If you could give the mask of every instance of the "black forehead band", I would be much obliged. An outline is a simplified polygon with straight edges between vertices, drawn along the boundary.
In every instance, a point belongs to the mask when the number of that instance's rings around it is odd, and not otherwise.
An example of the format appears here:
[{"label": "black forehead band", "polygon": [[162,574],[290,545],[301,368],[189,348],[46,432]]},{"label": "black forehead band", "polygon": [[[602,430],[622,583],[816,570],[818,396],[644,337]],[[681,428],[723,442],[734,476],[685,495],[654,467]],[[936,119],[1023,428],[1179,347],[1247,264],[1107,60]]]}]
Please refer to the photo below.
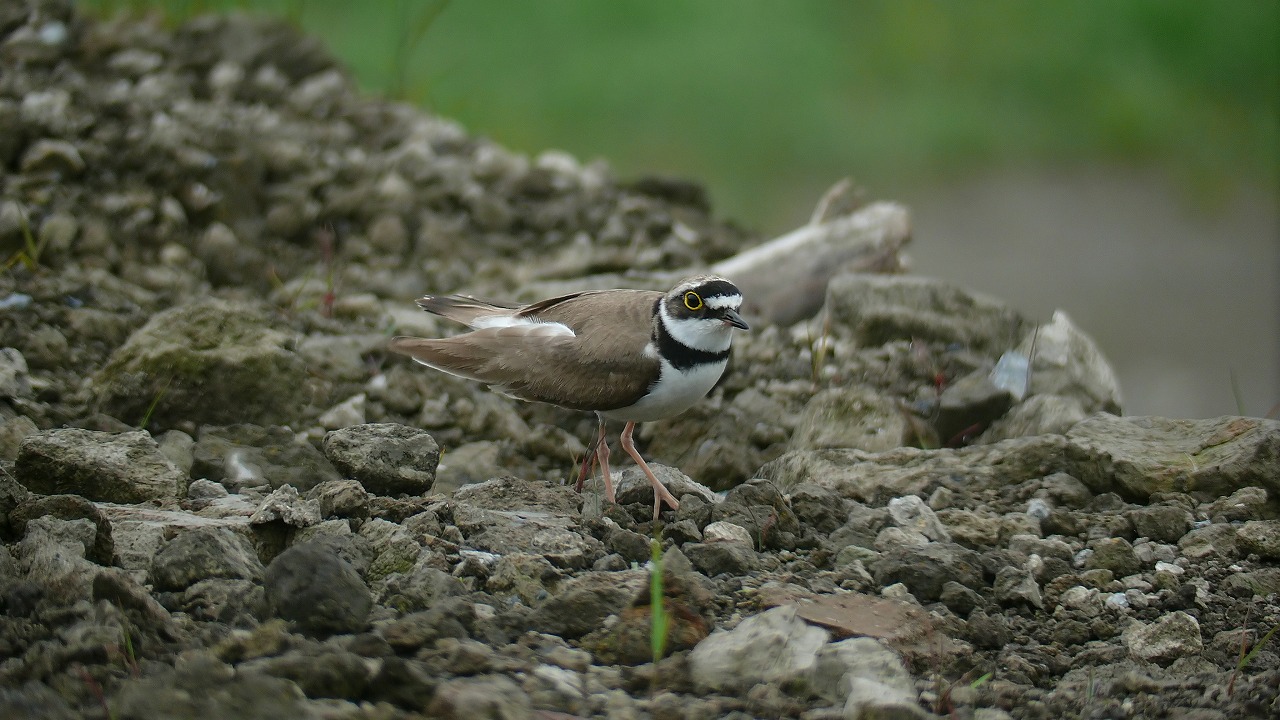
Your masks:
[{"label": "black forehead band", "polygon": [[739,289],[730,282],[723,280],[713,280],[691,289],[697,292],[705,299],[706,298],[741,295]]}]

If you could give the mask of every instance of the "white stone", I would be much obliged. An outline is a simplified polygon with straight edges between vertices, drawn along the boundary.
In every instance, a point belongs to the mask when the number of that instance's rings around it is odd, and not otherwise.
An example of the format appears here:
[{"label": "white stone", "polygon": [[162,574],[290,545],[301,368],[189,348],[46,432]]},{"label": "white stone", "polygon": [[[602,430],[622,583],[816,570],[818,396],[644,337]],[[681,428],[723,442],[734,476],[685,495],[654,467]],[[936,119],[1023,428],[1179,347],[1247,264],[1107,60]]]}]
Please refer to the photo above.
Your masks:
[{"label": "white stone", "polygon": [[827,644],[828,633],[801,620],[795,608],[783,606],[744,619],[731,631],[718,630],[700,642],[688,656],[694,684],[705,691],[739,694],[759,683],[786,685],[796,682],[811,682],[820,650]]}]

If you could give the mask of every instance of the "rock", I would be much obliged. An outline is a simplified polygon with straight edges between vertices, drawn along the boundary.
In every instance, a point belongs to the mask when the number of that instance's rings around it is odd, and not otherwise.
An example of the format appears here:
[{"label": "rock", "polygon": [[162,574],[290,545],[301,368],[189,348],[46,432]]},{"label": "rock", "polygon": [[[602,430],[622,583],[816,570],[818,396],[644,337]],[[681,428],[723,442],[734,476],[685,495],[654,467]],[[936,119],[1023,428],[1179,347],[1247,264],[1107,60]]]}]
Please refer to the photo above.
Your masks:
[{"label": "rock", "polygon": [[170,428],[180,423],[218,425],[245,423],[268,425],[296,422],[310,398],[310,382],[305,365],[290,348],[291,338],[258,305],[209,299],[159,312],[117,349],[94,378],[94,395],[105,412],[117,417],[149,421],[152,426]]},{"label": "rock", "polygon": [[501,720],[531,717],[533,712],[528,695],[512,679],[499,675],[486,675],[476,677],[447,680],[440,684],[434,698],[426,709],[429,714],[442,720],[468,720],[486,718]]},{"label": "rock", "polygon": [[369,682],[371,673],[363,658],[353,653],[335,648],[324,648],[317,651],[292,651],[276,657],[265,657],[240,663],[236,669],[236,673],[249,675],[260,674],[292,681],[310,698],[356,698],[362,696]]},{"label": "rock", "polygon": [[261,582],[237,579],[209,578],[195,582],[182,592],[179,601],[181,607],[186,613],[199,620],[218,622],[237,627],[250,626],[269,615],[269,609]]},{"label": "rock", "polygon": [[891,399],[869,387],[853,386],[826,389],[817,393],[805,406],[804,413],[791,440],[790,447],[794,449],[852,448],[873,452],[887,451],[902,446],[908,435],[908,429],[905,418]]},{"label": "rock", "polygon": [[388,423],[357,425],[330,432],[326,436],[323,444],[325,455],[341,473],[358,481],[369,492],[376,495],[423,495],[432,488],[440,455],[440,448],[428,433],[405,426]]},{"label": "rock", "polygon": [[1145,537],[1153,541],[1163,543],[1177,543],[1191,528],[1193,520],[1192,514],[1184,508],[1173,505],[1164,504],[1142,507],[1126,512],[1126,516],[1133,525],[1138,537]]},{"label": "rock", "polygon": [[304,493],[324,482],[339,480],[338,473],[324,456],[310,444],[301,440],[289,429],[276,426],[270,427],[248,424],[207,426],[200,429],[193,453],[192,475],[219,482],[233,492],[249,487],[269,486],[273,490],[289,484]]},{"label": "rock", "polygon": [[568,639],[578,638],[602,627],[607,617],[621,612],[642,589],[648,587],[648,573],[642,571],[600,572],[583,573],[561,584],[556,593],[548,598],[534,610],[528,621],[530,625],[542,632]]},{"label": "rock", "polygon": [[13,347],[0,348],[0,398],[8,399],[21,398],[30,398],[32,392],[27,361],[21,352]]},{"label": "rock", "polygon": [[924,603],[940,599],[943,585],[949,581],[954,581],[973,589],[980,589],[984,587],[980,558],[975,552],[954,544],[934,542],[921,547],[902,547],[889,549],[869,566],[877,583],[884,586],[902,582],[917,599]]},{"label": "rock", "polygon": [[319,511],[322,518],[363,518],[369,516],[369,494],[361,484],[353,480],[331,480],[317,485],[308,492],[307,498],[318,503]]},{"label": "rock", "polygon": [[958,345],[976,350],[998,352],[1006,347],[1010,337],[1019,335],[1024,322],[1014,311],[999,301],[932,279],[900,275],[845,274],[834,277],[827,287],[826,308],[836,335],[847,331],[859,346],[872,347],[884,345],[895,340],[935,342]]},{"label": "rock", "polygon": [[1245,487],[1232,493],[1228,496],[1218,498],[1203,508],[1203,512],[1213,523],[1223,523],[1264,518],[1276,519],[1274,512],[1269,512],[1267,491],[1259,487]]},{"label": "rock", "polygon": [[737,542],[750,547],[754,547],[754,542],[746,528],[730,522],[719,521],[708,524],[703,530],[704,540],[709,543],[720,542]]},{"label": "rock", "polygon": [[186,476],[166,458],[146,431],[111,433],[67,428],[41,432],[30,436],[23,442],[15,466],[18,481],[34,492],[49,495],[63,493],[81,495],[91,500],[128,504],[177,499],[186,489]]},{"label": "rock", "polygon": [[0,460],[14,462],[18,456],[21,444],[25,439],[39,432],[38,426],[29,418],[24,415],[11,418],[0,420]]},{"label": "rock", "polygon": [[692,682],[702,691],[740,695],[756,684],[766,683],[782,686],[795,685],[810,687],[818,664],[819,654],[827,644],[828,632],[807,624],[798,617],[795,608],[778,607],[745,619],[731,631],[717,630],[696,646],[688,657]]},{"label": "rock", "polygon": [[463,598],[448,596],[428,609],[407,613],[381,629],[388,645],[400,652],[409,652],[431,647],[441,638],[467,638],[475,622],[475,612],[472,605]]},{"label": "rock", "polygon": [[48,517],[33,518],[26,524],[24,536],[15,551],[27,569],[26,576],[29,581],[72,602],[90,599],[93,579],[101,568],[85,559],[87,548],[92,547],[96,531],[94,524],[86,519],[64,520]]},{"label": "rock", "polygon": [[265,578],[266,597],[277,617],[296,623],[303,632],[322,636],[337,633],[352,633],[364,630],[373,602],[368,588],[350,564],[330,552],[328,548],[320,544],[309,543],[291,547],[276,557],[266,569]]},{"label": "rock", "polygon": [[[877,202],[855,210],[807,224],[781,237],[736,255],[713,266],[713,272],[735,279],[751,304],[746,308],[779,325],[789,325],[814,315],[822,306],[824,288],[841,272],[874,271],[893,271],[901,266],[897,251],[909,240],[911,223],[906,209],[900,204]],[[811,258],[813,262],[787,262],[796,257]]]},{"label": "rock", "polygon": [[1026,605],[1041,609],[1043,604],[1040,588],[1032,574],[1026,570],[1021,568],[1006,566],[999,570],[993,587],[996,600],[1006,606]]},{"label": "rock", "polygon": [[263,500],[250,518],[250,525],[259,525],[277,522],[293,528],[305,528],[321,522],[320,506],[318,502],[300,497],[297,490],[291,485],[284,485],[274,491]]},{"label": "rock", "polygon": [[465,588],[460,581],[447,573],[430,565],[432,561],[429,555],[424,555],[407,571],[390,573],[385,577],[378,595],[379,604],[394,608],[401,612],[410,612],[431,608],[443,598],[464,593]]},{"label": "rock", "polygon": [[321,414],[317,420],[320,426],[332,431],[366,423],[366,410],[367,396],[363,393],[359,393],[338,404]]},{"label": "rock", "polygon": [[789,494],[789,500],[792,510],[803,525],[809,526],[820,532],[829,534],[847,521],[847,511],[848,501],[828,489],[811,484],[803,484],[793,488]]},{"label": "rock", "polygon": [[497,478],[486,482],[465,487],[454,494],[453,521],[473,548],[501,555],[517,552],[530,552],[544,556],[559,568],[587,568],[605,553],[603,544],[595,538],[579,532],[577,526],[566,516],[575,509],[580,497],[569,487],[549,488],[511,478]]},{"label": "rock", "polygon": [[[632,465],[624,468],[620,473],[615,470],[613,477],[617,502],[621,505],[646,504],[651,510],[654,499],[654,495],[651,483],[639,468]],[[717,498],[711,489],[691,479],[679,470],[654,462],[648,462],[649,466],[657,477],[678,500],[686,495],[693,495],[709,503],[716,502]],[[594,488],[599,481],[598,478],[591,478],[583,489]]]},{"label": "rock", "polygon": [[1280,464],[1273,460],[1280,455],[1280,421],[1241,417],[1227,417],[1205,420],[1175,420],[1152,417],[1121,417],[1101,412],[1078,424],[1067,433],[1067,454],[1074,460],[1072,473],[1096,493],[1117,491],[1131,498],[1145,499],[1158,492],[1193,492],[1225,495],[1248,486],[1260,486],[1272,493],[1280,492]]},{"label": "rock", "polygon": [[1065,312],[1059,310],[1054,312],[1050,323],[1038,327],[1026,335],[1017,349],[1031,359],[1031,393],[1035,395],[1050,395],[1079,399],[1086,412],[1120,413],[1120,392],[1115,373],[1092,339],[1074,325]]},{"label": "rock", "polygon": [[181,591],[202,580],[217,578],[262,582],[263,567],[249,541],[241,534],[225,528],[195,528],[179,534],[162,546],[152,561],[149,580],[158,590]]},{"label": "rock", "polygon": [[949,609],[959,616],[967,616],[976,608],[982,606],[983,602],[982,597],[973,590],[953,581],[948,581],[943,584],[939,599]]},{"label": "rock", "polygon": [[1083,402],[1080,398],[1041,394],[1032,396],[1016,404],[1002,416],[994,420],[977,441],[981,444],[988,444],[1007,439],[1053,434],[1065,434],[1069,429],[1088,416]]},{"label": "rock", "polygon": [[1195,618],[1181,611],[1176,611],[1160,617],[1156,622],[1148,624],[1136,621],[1127,627],[1120,638],[1133,658],[1166,666],[1180,658],[1200,653],[1203,647],[1199,624]]},{"label": "rock", "polygon": [[125,679],[116,695],[110,702],[111,715],[119,720],[144,720],[161,717],[177,720],[205,720],[209,718],[240,718],[244,720],[278,720],[282,718],[296,718],[300,720],[318,720],[322,716],[307,703],[298,686],[291,681],[255,673],[241,674],[207,654],[200,653],[181,662],[172,670],[165,669],[153,676]]},{"label": "rock", "polygon": [[988,368],[981,368],[956,380],[945,387],[940,396],[934,425],[940,440],[947,446],[965,444],[956,440],[978,435],[1006,413],[1013,405],[1014,399],[1008,390],[998,387],[992,382]]},{"label": "rock", "polygon": [[77,712],[54,690],[48,685],[34,680],[19,686],[0,688],[0,716],[4,717],[37,720],[76,720],[84,716]]},{"label": "rock", "polygon": [[748,574],[756,569],[759,565],[758,557],[751,544],[739,542],[721,542],[687,543],[681,549],[699,571],[711,578],[721,574],[738,575]]},{"label": "rock", "polygon": [[514,597],[526,605],[533,606],[550,597],[550,589],[560,577],[559,573],[543,556],[526,553],[515,553],[496,557],[492,571],[487,577],[485,589],[494,595]]},{"label": "rock", "polygon": [[394,573],[402,573],[410,571],[418,561],[423,551],[418,542],[412,537],[407,529],[396,523],[379,518],[374,518],[360,525],[359,537],[366,541],[369,549],[370,557],[365,575],[370,581],[379,581]]},{"label": "rock", "polygon": [[1122,538],[1104,538],[1093,544],[1092,553],[1086,561],[1086,568],[1091,569],[1103,569],[1111,571],[1116,577],[1124,577],[1138,573],[1141,569],[1141,564],[1130,543]]},{"label": "rock", "polygon": [[930,540],[945,542],[950,542],[951,538],[947,530],[932,509],[927,506],[920,498],[914,495],[891,499],[888,504],[889,513],[895,523],[902,529],[917,532]]},{"label": "rock", "polygon": [[92,523],[95,528],[94,536],[87,547],[86,558],[102,566],[114,565],[116,561],[116,530],[107,515],[91,502],[77,495],[26,495],[8,514],[8,521],[12,533],[17,536],[24,535],[28,522],[43,517],[70,520],[84,519]]},{"label": "rock", "polygon": [[994,445],[932,450],[901,448],[881,453],[869,453],[858,450],[838,449],[789,451],[760,468],[757,477],[772,481],[785,492],[801,483],[811,483],[849,499],[872,504],[883,504],[893,497],[926,494],[950,477],[965,476],[974,484],[998,486],[1017,484],[1030,477],[1042,476],[1045,467],[1059,467],[1066,442],[1059,436],[1049,435],[1003,441]]},{"label": "rock", "polygon": [[1236,532],[1238,546],[1245,553],[1255,553],[1264,560],[1276,561],[1280,559],[1280,521],[1274,520],[1253,520],[1244,523]]}]

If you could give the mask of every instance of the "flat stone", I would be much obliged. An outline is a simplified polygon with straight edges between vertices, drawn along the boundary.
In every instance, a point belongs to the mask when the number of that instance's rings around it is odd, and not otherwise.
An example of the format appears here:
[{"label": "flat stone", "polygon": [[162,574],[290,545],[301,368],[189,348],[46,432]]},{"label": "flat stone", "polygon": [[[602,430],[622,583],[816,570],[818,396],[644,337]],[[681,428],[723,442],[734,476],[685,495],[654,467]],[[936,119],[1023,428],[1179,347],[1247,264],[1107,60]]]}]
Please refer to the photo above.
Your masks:
[{"label": "flat stone", "polygon": [[161,453],[157,444],[146,431],[111,433],[69,428],[35,433],[23,440],[15,466],[15,473],[19,481],[31,491],[47,495],[62,494],[80,495],[91,500],[129,504],[154,500],[169,501],[181,497],[187,485],[187,476]]}]

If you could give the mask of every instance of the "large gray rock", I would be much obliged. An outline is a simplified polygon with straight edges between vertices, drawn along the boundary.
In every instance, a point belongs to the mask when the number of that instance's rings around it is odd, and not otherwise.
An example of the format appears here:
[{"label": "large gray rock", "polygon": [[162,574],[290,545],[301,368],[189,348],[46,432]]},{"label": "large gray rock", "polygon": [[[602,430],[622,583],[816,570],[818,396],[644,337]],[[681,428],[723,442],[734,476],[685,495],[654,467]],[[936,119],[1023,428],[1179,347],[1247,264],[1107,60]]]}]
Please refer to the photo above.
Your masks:
[{"label": "large gray rock", "polygon": [[29,436],[22,444],[15,467],[18,480],[31,491],[43,494],[76,494],[92,500],[130,504],[177,499],[185,492],[186,475],[169,460],[146,431],[113,433],[67,428],[42,432]]},{"label": "large gray rock", "polygon": [[827,287],[826,309],[831,318],[831,325],[836,334],[848,332],[860,347],[880,346],[895,340],[934,342],[957,345],[976,350],[998,353],[1008,347],[1011,338],[1021,337],[1024,323],[1021,317],[1004,303],[931,278],[902,275],[847,274],[834,277]]},{"label": "large gray rock", "polygon": [[150,573],[150,581],[159,590],[181,591],[202,580],[217,578],[262,581],[263,568],[250,542],[241,533],[225,528],[209,528],[201,527],[182,533],[164,545],[154,557]]},{"label": "large gray rock", "polygon": [[1144,500],[1157,492],[1204,493],[1214,495],[1227,495],[1247,486],[1261,486],[1275,496],[1280,490],[1280,421],[1245,417],[1224,417],[1200,420],[1169,419],[1154,417],[1123,417],[1099,412],[1075,426],[1067,433],[1067,456],[1073,467],[1070,472],[1096,493],[1115,492],[1127,497]]},{"label": "large gray rock", "polygon": [[323,444],[325,455],[342,474],[356,480],[371,494],[389,496],[402,494],[423,495],[432,488],[440,455],[439,446],[427,432],[394,423],[357,425],[330,432],[325,437]]},{"label": "large gray rock", "polygon": [[784,686],[793,685],[808,686],[812,683],[820,653],[827,644],[828,633],[799,619],[795,608],[785,606],[772,609],[745,619],[731,631],[718,630],[699,643],[690,654],[688,660],[694,684],[702,691],[741,695],[760,683]]},{"label": "large gray rock", "polygon": [[850,448],[873,452],[887,451],[902,446],[908,437],[908,425],[902,413],[891,398],[863,385],[823,389],[808,402],[790,445],[791,449]]},{"label": "large gray rock", "polygon": [[102,410],[130,422],[148,421],[153,426],[168,428],[180,423],[223,425],[235,423],[276,424],[296,422],[310,399],[310,379],[304,362],[291,348],[293,339],[257,304],[208,299],[158,313],[116,350],[94,380],[94,393]]},{"label": "large gray rock", "polygon": [[1003,441],[992,445],[950,449],[924,450],[906,447],[879,453],[847,449],[799,450],[788,452],[761,468],[756,476],[775,482],[784,492],[802,483],[810,483],[846,498],[874,504],[883,504],[895,497],[910,495],[926,495],[939,485],[957,476],[965,477],[970,485],[1006,486],[1045,475],[1045,469],[1063,465],[1063,449],[1066,443],[1062,437],[1050,435]]},{"label": "large gray rock", "polygon": [[372,606],[372,598],[367,586],[350,564],[338,557],[322,543],[306,543],[291,547],[275,558],[267,568],[265,575],[265,586],[268,601],[277,616],[296,623],[304,632],[321,636],[339,633],[353,633],[365,629]]}]

